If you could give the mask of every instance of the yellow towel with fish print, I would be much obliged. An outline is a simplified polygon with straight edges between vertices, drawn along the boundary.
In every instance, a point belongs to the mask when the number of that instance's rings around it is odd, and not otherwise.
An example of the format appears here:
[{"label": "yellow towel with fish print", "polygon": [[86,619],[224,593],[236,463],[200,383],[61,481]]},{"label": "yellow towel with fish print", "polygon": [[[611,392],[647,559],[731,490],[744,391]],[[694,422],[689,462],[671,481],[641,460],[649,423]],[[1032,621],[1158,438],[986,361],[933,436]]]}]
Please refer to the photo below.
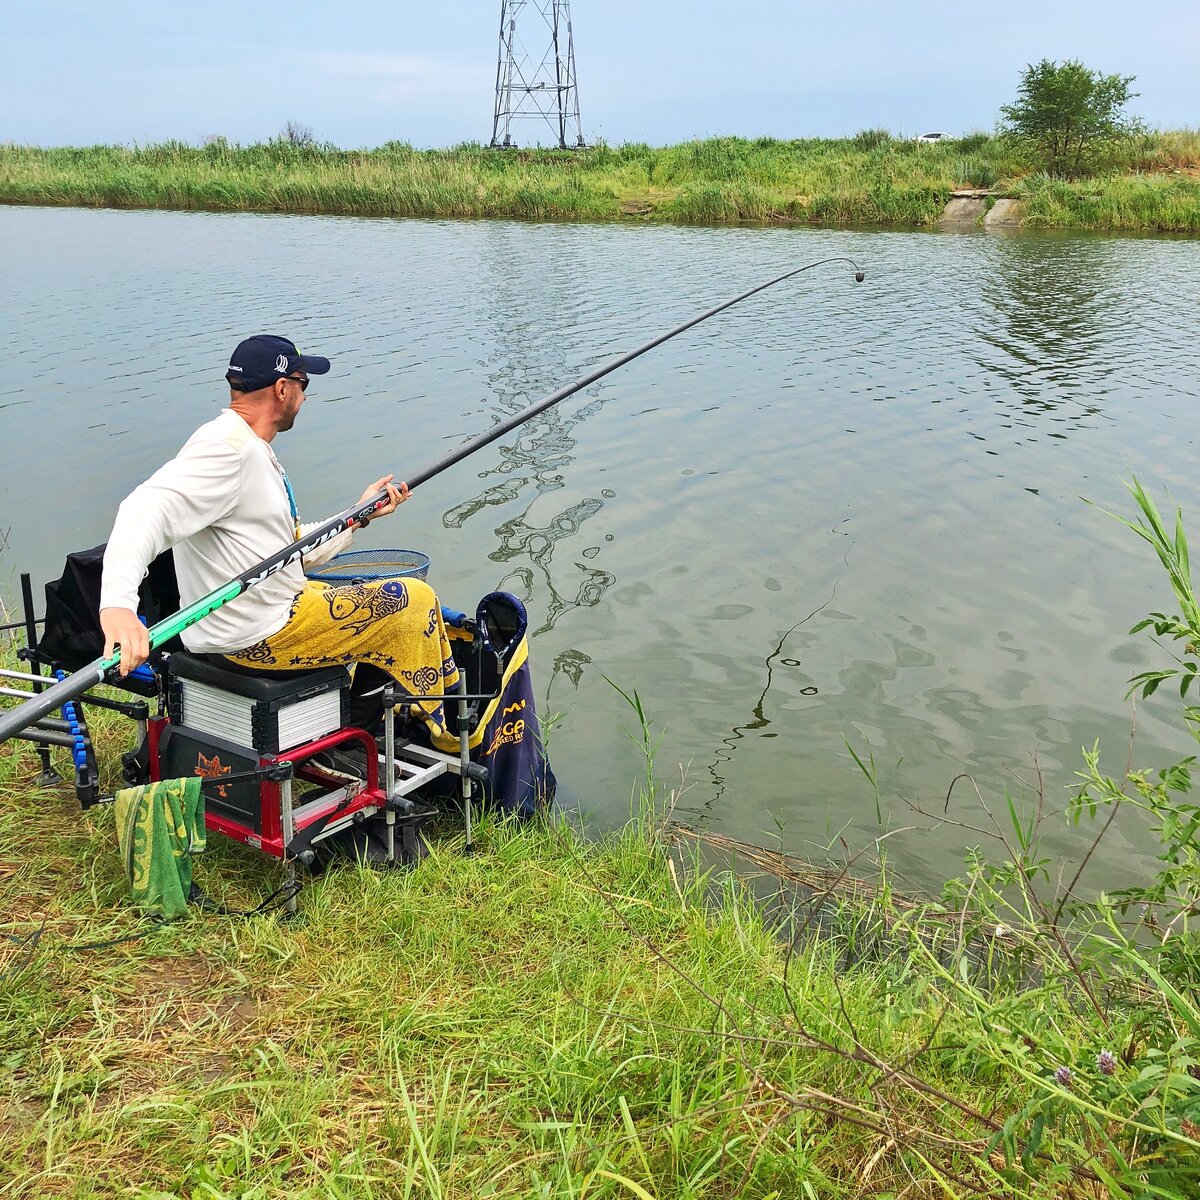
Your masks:
[{"label": "yellow towel with fish print", "polygon": [[437,596],[428,584],[413,578],[390,578],[334,587],[310,580],[295,601],[288,621],[281,630],[253,646],[226,656],[236,662],[264,670],[294,670],[367,662],[389,674],[395,682],[397,699],[411,698],[419,708],[433,738],[446,741],[450,736],[446,728],[444,706],[440,699],[423,702],[421,696],[441,696],[458,685],[458,673]]}]

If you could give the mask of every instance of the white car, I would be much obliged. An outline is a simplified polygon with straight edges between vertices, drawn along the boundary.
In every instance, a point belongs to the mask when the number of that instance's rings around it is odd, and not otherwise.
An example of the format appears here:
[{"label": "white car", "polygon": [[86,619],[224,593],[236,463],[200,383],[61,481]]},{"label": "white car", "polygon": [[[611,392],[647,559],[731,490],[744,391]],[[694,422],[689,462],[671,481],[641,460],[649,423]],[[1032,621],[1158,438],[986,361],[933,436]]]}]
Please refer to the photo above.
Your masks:
[{"label": "white car", "polygon": [[954,140],[951,134],[944,132],[929,132],[918,136],[915,140],[919,143],[937,143]]}]

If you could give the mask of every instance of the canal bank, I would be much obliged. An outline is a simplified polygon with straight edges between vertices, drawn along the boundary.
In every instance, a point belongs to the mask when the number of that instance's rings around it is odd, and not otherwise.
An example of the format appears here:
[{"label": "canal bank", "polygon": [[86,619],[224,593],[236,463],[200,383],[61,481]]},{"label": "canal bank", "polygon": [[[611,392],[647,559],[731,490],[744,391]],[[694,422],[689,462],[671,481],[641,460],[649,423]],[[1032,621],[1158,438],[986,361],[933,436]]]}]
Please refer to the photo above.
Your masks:
[{"label": "canal bank", "polygon": [[176,142],[158,145],[48,149],[0,146],[0,203],[411,217],[506,217],[528,220],[851,226],[929,227],[936,225],[953,193],[966,188],[994,189],[1025,204],[1021,220],[1030,227],[1200,233],[1200,135],[1188,132],[1149,134],[1130,142],[1096,177],[1071,183],[1042,176],[1013,143],[979,134],[930,146],[893,138],[879,130],[853,138],[796,140],[717,138],[658,148],[637,144],[577,151],[493,150],[474,145],[426,152],[396,141],[374,150],[345,150],[277,141],[243,148],[218,138],[199,148]]}]

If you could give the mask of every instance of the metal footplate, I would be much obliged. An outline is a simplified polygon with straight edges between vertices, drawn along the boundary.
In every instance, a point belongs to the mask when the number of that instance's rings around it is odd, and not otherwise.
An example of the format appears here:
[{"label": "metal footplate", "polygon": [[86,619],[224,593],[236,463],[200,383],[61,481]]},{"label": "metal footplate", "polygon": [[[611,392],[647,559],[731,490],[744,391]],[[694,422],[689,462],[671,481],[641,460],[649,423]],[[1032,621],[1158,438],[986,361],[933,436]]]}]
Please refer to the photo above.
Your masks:
[{"label": "metal footplate", "polygon": [[481,783],[488,779],[486,767],[470,762],[468,751],[463,750],[456,756],[414,743],[403,743],[398,746],[394,746],[392,754],[380,753],[380,780],[392,779],[392,786],[386,790],[393,808],[403,811],[411,804],[405,798],[444,774],[462,777],[466,787],[472,782]]},{"label": "metal footplate", "polygon": [[[331,811],[335,811],[360,791],[362,786],[353,784],[323,794],[319,797],[290,810],[292,828],[301,830]],[[380,811],[380,805],[367,805],[330,820],[312,840],[314,844],[350,825]]]},{"label": "metal footplate", "polygon": [[[406,796],[447,773],[461,774],[460,758],[414,746],[405,746],[396,750],[392,762],[393,780],[387,794],[393,799]],[[380,755],[381,763],[386,764],[386,756]]]},{"label": "metal footplate", "polygon": [[444,773],[461,776],[465,775],[468,780],[484,784],[489,776],[485,766],[471,762],[468,756],[447,754],[416,744],[404,745],[398,752],[415,768],[416,764],[424,764],[431,773],[423,776],[423,781],[435,778]]},{"label": "metal footplate", "polygon": [[[461,763],[458,757],[414,745],[398,748],[392,762],[392,782],[390,787],[384,786],[390,802],[406,797],[445,774],[461,774]],[[361,785],[351,784],[326,793],[293,809],[291,815],[294,828],[304,828],[324,814],[341,806]],[[369,815],[382,811],[380,806],[375,805],[357,809],[343,817],[331,820],[313,841],[318,841]],[[380,754],[381,780],[386,779],[386,755]]]}]

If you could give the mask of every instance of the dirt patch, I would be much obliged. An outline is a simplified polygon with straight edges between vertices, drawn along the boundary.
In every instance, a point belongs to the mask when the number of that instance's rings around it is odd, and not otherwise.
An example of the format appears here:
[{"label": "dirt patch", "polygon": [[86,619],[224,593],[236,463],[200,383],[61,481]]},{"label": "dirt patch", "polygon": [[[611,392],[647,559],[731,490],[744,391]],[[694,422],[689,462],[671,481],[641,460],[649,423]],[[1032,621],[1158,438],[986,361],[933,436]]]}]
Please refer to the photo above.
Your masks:
[{"label": "dirt patch", "polygon": [[182,1071],[202,1084],[212,1084],[233,1073],[246,1042],[245,1032],[257,1023],[261,1012],[254,996],[202,953],[149,961],[124,985],[125,996],[114,999],[115,1024],[107,1036],[114,1052],[109,1062],[116,1072],[108,1101],[126,1100],[135,1095],[153,1093],[168,1077]]},{"label": "dirt patch", "polygon": [[235,1059],[232,1055],[219,1051],[204,1055],[196,1060],[194,1066],[196,1079],[203,1084],[209,1085],[217,1082],[232,1073],[235,1065]]},{"label": "dirt patch", "polygon": [[124,1038],[151,1046],[215,1022],[232,1031],[239,1031],[254,1023],[260,1014],[257,1000],[242,986],[227,989],[221,985],[230,982],[223,972],[201,953],[186,956],[160,959],[148,963],[130,982],[132,993],[129,1003],[119,1005],[118,1030]]},{"label": "dirt patch", "polygon": [[[155,960],[146,964],[132,982],[135,989],[131,1004],[123,1007],[121,1025],[141,1025],[140,1038],[153,1041],[189,1027],[207,1013],[207,1007],[199,999],[211,986],[215,975],[212,965],[203,955],[195,954],[189,956]],[[139,1036],[134,1030],[126,1028],[125,1033]]]},{"label": "dirt patch", "polygon": [[214,974],[212,965],[206,957],[197,953],[186,957],[175,957],[150,961],[137,977],[139,995],[151,998],[155,996],[169,996],[184,992],[192,992],[207,987],[212,981]]},{"label": "dirt patch", "polygon": [[226,1022],[237,1030],[253,1023],[257,1019],[259,1011],[257,1002],[248,994],[225,997],[212,1006],[211,1011],[217,1018]]},{"label": "dirt patch", "polygon": [[0,1110],[0,1136],[8,1145],[26,1138],[44,1114],[44,1106],[38,1101],[11,1096]]}]

